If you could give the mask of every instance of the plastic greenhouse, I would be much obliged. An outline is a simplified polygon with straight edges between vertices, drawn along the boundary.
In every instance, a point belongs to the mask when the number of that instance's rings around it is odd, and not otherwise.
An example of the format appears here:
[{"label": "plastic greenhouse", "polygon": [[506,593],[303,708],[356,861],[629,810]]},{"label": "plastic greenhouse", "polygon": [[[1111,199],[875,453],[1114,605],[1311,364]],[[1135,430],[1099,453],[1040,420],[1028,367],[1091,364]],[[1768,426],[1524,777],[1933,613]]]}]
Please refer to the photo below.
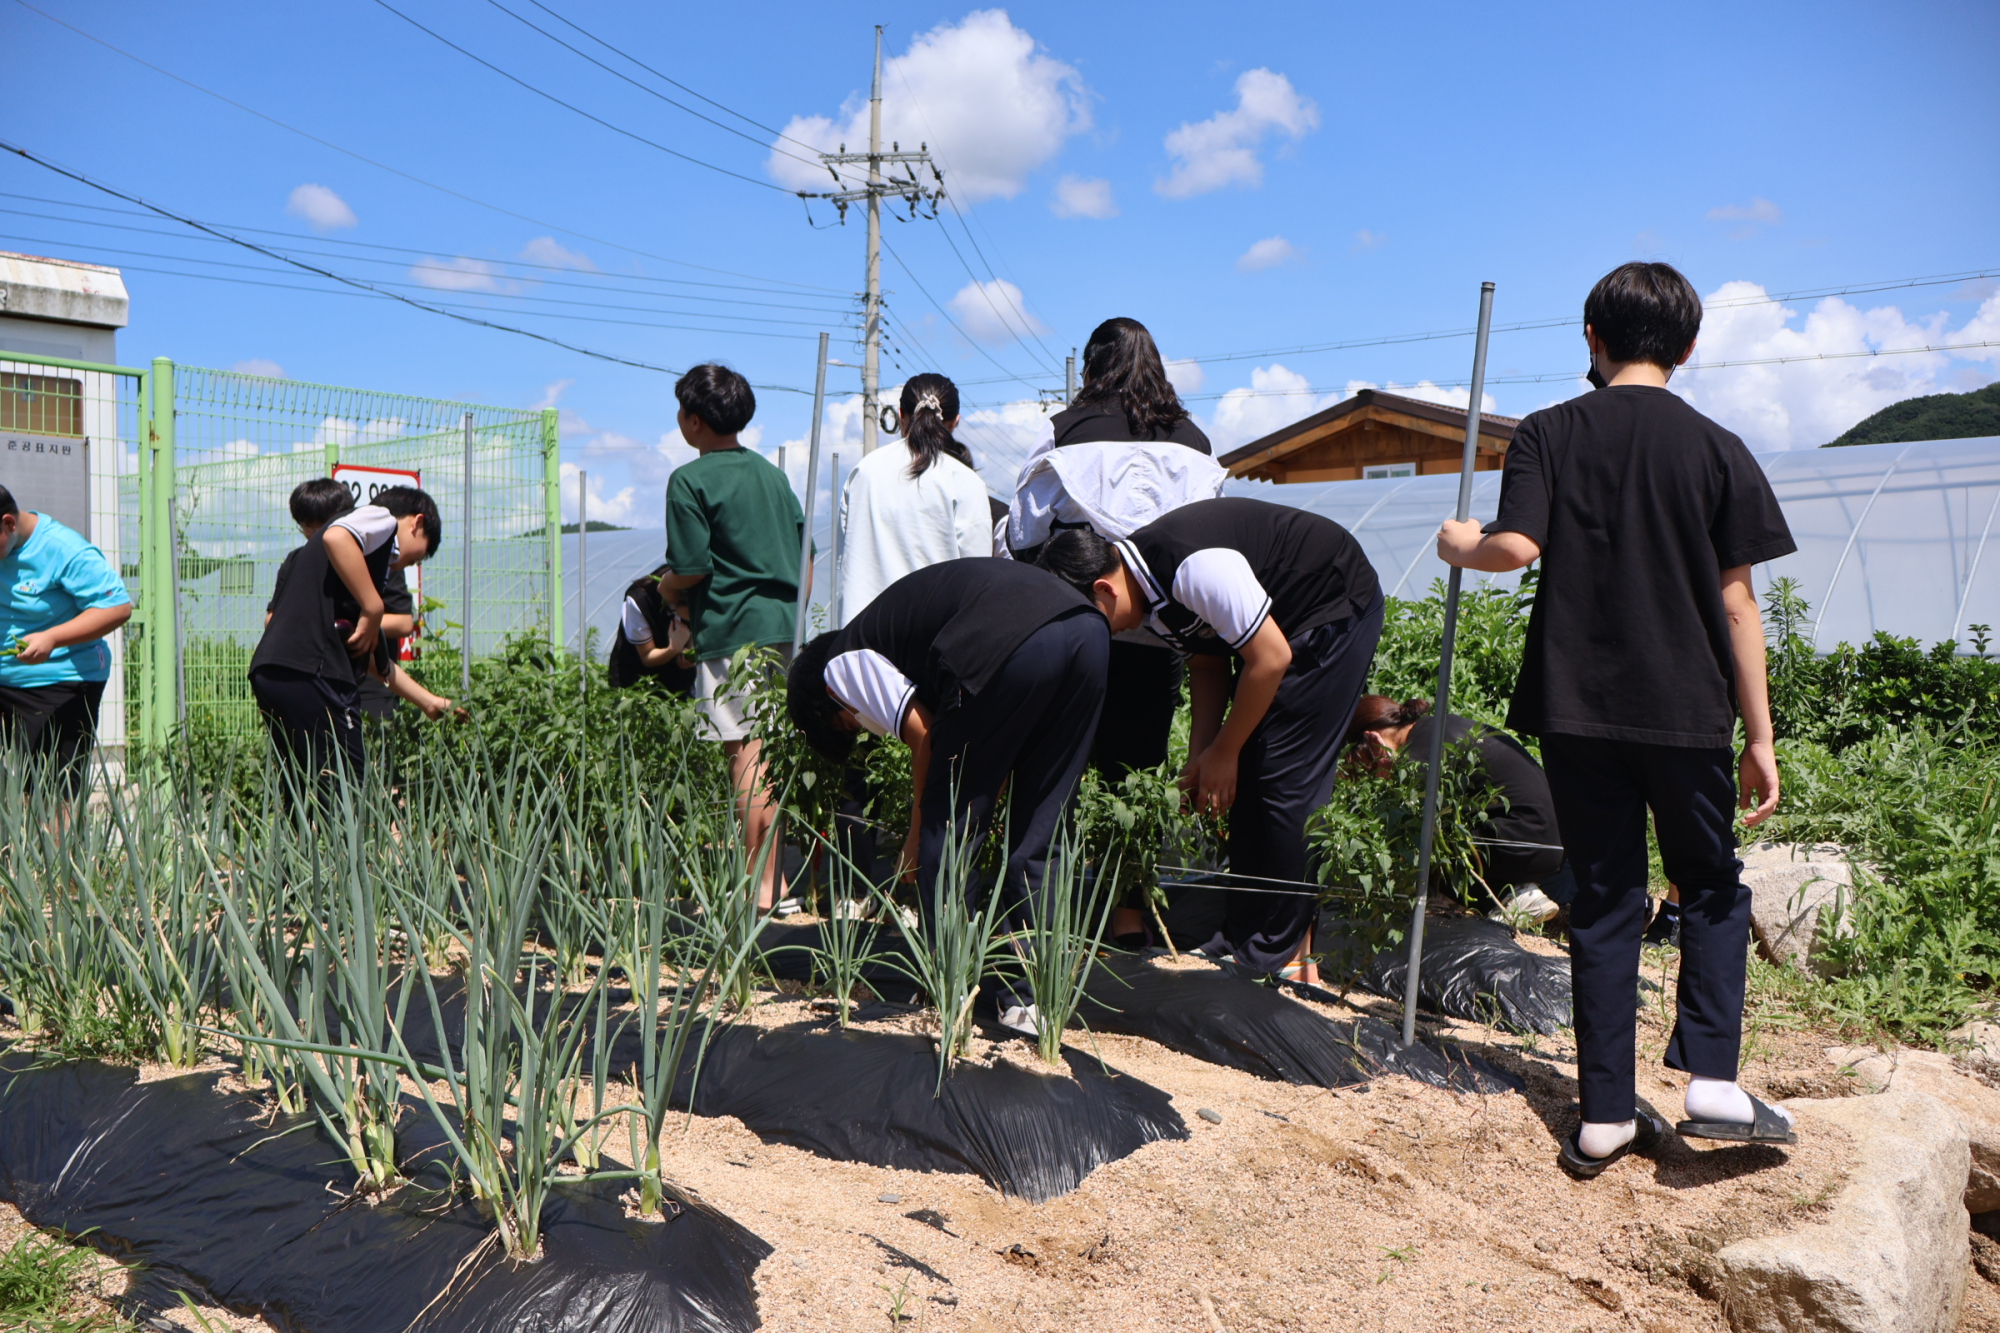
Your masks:
[{"label": "plastic greenhouse", "polygon": [[[1953,639],[1969,643],[1968,626],[2000,624],[2000,437],[1758,453],[1801,549],[1791,556],[1756,567],[1754,577],[1760,594],[1779,576],[1795,577],[1812,609],[1818,646],[1863,642],[1879,630],[1929,643]],[[1457,475],[1436,475],[1407,479],[1283,485],[1232,481],[1229,493],[1293,505],[1333,518],[1359,537],[1392,596],[1419,597],[1448,572],[1432,549],[1437,526],[1454,512]],[[1476,474],[1471,512],[1483,520],[1495,516],[1502,473]],[[1470,574],[1468,586],[1514,583],[1516,575]]]}]

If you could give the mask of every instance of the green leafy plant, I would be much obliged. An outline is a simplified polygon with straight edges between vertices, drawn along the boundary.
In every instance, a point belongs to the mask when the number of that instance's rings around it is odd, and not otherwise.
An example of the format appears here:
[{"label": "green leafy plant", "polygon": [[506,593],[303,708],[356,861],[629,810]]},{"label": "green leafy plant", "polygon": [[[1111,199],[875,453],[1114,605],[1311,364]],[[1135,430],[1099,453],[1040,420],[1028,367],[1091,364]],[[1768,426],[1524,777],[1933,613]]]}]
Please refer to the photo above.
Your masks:
[{"label": "green leafy plant", "polygon": [[1099,883],[1093,884],[1087,874],[1082,841],[1069,829],[1060,831],[1051,849],[1040,892],[1030,896],[1030,927],[1012,937],[1038,1017],[1037,1049],[1044,1063],[1060,1064],[1062,1033],[1077,1016],[1084,1000],[1084,981],[1102,943],[1114,899],[1102,885],[1105,878],[1115,883],[1119,864],[1100,865]]}]

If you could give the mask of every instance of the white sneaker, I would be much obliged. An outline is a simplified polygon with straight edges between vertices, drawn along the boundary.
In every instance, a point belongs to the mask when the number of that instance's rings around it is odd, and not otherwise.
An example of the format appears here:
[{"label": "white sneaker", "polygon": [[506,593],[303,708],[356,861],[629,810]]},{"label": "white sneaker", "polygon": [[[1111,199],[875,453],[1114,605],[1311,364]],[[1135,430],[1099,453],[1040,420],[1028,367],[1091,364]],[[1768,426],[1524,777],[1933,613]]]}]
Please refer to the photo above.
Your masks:
[{"label": "white sneaker", "polygon": [[837,900],[833,907],[833,915],[837,918],[861,921],[869,919],[870,904],[866,899],[854,898],[853,899]]},{"label": "white sneaker", "polygon": [[786,897],[776,902],[773,909],[773,915],[777,917],[784,917],[800,913],[803,906],[797,897]]},{"label": "white sneaker", "polygon": [[1039,1028],[1040,1018],[1037,1006],[1031,1004],[1026,1006],[1012,1005],[1003,1010],[998,1020],[1002,1026],[1028,1036],[1039,1036]]},{"label": "white sneaker", "polygon": [[1518,886],[1506,904],[1489,912],[1489,918],[1501,923],[1521,927],[1537,925],[1553,918],[1561,911],[1560,906],[1547,896],[1536,884],[1524,884]]}]

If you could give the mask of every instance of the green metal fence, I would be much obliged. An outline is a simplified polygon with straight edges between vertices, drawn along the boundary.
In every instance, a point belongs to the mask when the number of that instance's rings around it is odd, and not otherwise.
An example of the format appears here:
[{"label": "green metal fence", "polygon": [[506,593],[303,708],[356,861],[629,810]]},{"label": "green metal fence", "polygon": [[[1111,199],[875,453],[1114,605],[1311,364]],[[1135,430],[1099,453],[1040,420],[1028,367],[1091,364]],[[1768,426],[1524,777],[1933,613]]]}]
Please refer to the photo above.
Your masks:
[{"label": "green metal fence", "polygon": [[364,504],[374,489],[408,480],[436,498],[445,530],[442,550],[417,570],[430,635],[487,655],[508,635],[538,629],[563,642],[557,421],[554,410],[516,410],[282,380],[156,361],[148,368],[122,367],[20,353],[0,353],[0,434],[76,443],[89,454],[89,534],[121,570],[134,595],[135,616],[112,642],[117,669],[107,689],[99,730],[101,745],[161,744],[184,719],[230,735],[254,734],[259,724],[245,674],[281,560],[301,539],[286,505],[293,486],[328,474],[346,480]]}]

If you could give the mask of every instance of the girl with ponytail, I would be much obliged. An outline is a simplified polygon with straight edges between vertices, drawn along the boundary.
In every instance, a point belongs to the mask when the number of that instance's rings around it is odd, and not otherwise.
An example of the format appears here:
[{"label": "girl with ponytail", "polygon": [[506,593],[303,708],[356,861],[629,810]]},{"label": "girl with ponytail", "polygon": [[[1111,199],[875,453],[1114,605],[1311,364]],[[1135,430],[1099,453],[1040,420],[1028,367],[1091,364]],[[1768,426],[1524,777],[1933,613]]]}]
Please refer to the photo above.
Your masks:
[{"label": "girl with ponytail", "polygon": [[916,570],[947,560],[993,554],[993,522],[985,485],[973,470],[971,454],[953,433],[959,422],[959,393],[951,380],[941,374],[914,375],[902,388],[900,399],[901,439],[888,441],[858,463],[844,484],[837,515],[841,568],[831,628],[843,627],[886,587]]}]

